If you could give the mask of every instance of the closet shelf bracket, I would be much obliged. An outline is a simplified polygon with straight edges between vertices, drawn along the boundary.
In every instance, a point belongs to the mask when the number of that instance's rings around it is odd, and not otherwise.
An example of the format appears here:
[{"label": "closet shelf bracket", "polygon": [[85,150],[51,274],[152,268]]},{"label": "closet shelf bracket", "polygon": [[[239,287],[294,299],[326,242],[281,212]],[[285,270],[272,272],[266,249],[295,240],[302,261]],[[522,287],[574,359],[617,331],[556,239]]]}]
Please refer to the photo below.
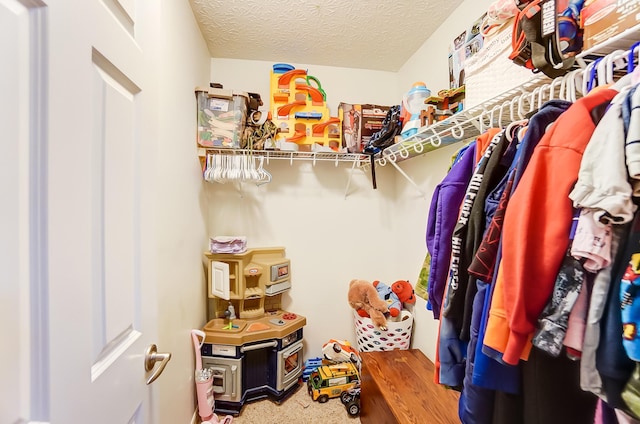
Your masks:
[{"label": "closet shelf bracket", "polygon": [[[354,160],[350,169],[346,187],[345,190],[344,196],[345,200],[347,198],[351,182],[354,171],[358,162]],[[336,165],[337,167],[337,162]]]},{"label": "closet shelf bracket", "polygon": [[426,194],[413,180],[395,161],[389,160],[389,161],[398,172],[417,190],[423,199],[428,200],[428,198]]}]

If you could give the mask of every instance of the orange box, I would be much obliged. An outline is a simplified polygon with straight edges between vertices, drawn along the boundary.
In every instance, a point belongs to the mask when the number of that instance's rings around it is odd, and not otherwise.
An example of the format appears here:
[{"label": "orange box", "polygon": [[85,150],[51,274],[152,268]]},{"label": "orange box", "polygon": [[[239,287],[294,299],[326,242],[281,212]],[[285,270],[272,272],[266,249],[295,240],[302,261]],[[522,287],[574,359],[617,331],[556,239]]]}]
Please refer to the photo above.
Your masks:
[{"label": "orange box", "polygon": [[581,12],[581,21],[584,29],[583,42],[584,40],[583,51],[591,48],[610,38],[615,36],[632,27],[640,23],[640,0],[587,0]]}]

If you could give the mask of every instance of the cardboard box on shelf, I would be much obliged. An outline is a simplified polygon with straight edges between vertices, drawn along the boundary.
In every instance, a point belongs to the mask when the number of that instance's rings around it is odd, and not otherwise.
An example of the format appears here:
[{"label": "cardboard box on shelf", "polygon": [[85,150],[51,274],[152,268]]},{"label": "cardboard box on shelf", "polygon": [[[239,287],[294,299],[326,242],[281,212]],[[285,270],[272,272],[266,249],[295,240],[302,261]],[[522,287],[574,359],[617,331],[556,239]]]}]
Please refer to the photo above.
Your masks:
[{"label": "cardboard box on shelf", "polygon": [[340,103],[338,110],[339,116],[342,120],[343,130],[342,147],[347,149],[349,153],[361,153],[373,134],[377,132],[382,128],[384,119],[390,107],[372,104],[358,104]]},{"label": "cardboard box on shelf", "polygon": [[583,39],[583,51],[591,48],[607,40],[640,23],[640,0],[587,0],[581,12],[581,19],[584,30]]}]

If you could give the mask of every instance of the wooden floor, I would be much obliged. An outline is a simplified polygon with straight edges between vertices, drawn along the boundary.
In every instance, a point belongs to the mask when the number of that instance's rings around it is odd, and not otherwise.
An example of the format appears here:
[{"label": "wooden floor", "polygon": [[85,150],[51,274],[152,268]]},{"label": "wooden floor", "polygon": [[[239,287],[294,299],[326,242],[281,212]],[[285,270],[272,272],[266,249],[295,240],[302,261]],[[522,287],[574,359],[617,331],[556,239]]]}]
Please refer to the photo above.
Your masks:
[{"label": "wooden floor", "polygon": [[459,424],[458,412],[458,403],[459,393],[434,383],[434,364],[418,349],[379,352],[362,352],[361,399],[361,412],[360,419],[363,424],[395,423],[438,424]]}]

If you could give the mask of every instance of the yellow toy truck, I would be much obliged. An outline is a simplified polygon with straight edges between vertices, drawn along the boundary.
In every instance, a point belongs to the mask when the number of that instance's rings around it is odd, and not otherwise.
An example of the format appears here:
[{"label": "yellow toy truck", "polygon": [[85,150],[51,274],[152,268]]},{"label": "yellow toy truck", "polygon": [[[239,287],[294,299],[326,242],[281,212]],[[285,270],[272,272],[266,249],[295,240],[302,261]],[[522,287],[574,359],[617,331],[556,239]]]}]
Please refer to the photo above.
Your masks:
[{"label": "yellow toy truck", "polygon": [[356,387],[359,383],[359,376],[357,367],[352,362],[345,362],[331,365],[322,365],[316,371],[312,372],[307,382],[308,392],[312,399],[324,404],[331,398],[340,397],[343,392]]}]

